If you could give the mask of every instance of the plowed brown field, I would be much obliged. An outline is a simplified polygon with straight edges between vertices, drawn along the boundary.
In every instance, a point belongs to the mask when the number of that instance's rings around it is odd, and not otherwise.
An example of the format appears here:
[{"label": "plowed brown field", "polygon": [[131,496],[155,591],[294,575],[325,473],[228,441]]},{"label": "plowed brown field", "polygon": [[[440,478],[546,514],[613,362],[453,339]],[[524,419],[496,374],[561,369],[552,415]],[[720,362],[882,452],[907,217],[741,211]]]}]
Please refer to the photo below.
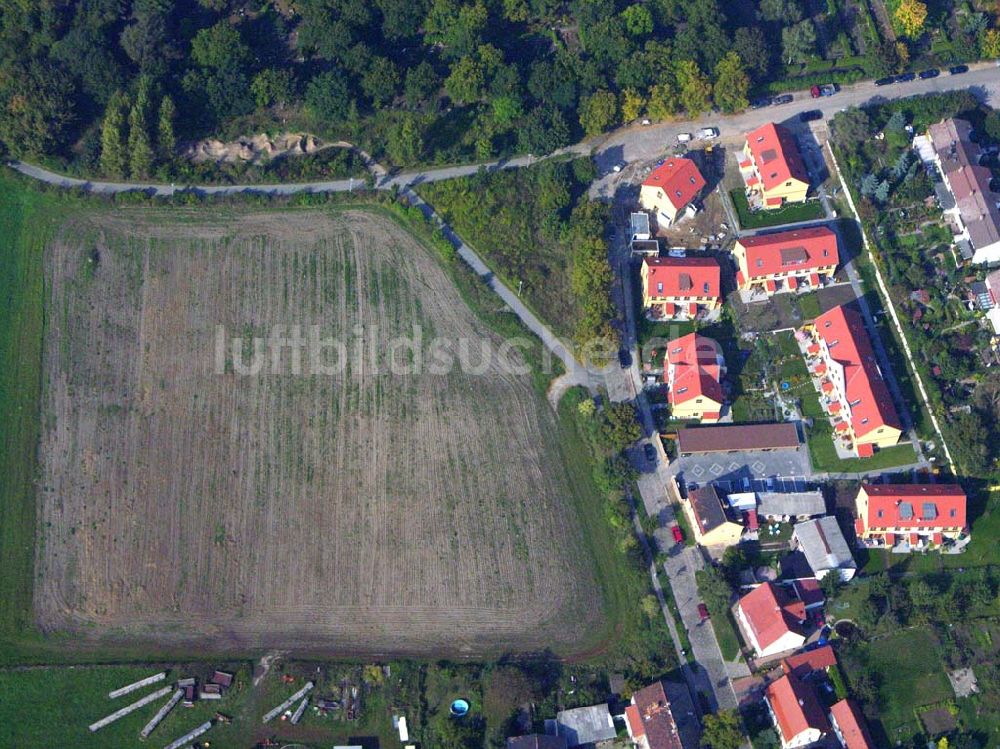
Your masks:
[{"label": "plowed brown field", "polygon": [[339,375],[309,374],[288,374],[239,375],[228,354],[225,374],[215,373],[217,325],[233,336],[266,335],[279,325],[319,325],[323,334],[347,340],[360,332],[382,352],[386,342],[420,324],[426,337],[499,341],[469,310],[447,275],[426,248],[387,217],[366,211],[254,213],[129,209],[75,218],[48,250],[45,366],[35,612],[43,630],[75,632],[80,643],[152,642],[217,650],[283,648],[330,653],[460,655],[553,648],[569,652],[590,641],[603,622],[602,605],[558,449],[555,418],[526,375],[512,375],[493,363],[482,376],[463,373],[395,375],[353,362]]}]

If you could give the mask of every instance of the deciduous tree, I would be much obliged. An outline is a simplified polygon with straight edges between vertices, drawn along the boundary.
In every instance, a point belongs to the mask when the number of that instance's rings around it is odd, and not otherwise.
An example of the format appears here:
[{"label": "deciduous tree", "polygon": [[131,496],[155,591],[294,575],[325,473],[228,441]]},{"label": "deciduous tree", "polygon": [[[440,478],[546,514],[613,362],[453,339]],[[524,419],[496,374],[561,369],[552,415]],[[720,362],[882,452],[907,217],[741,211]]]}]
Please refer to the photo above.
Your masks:
[{"label": "deciduous tree", "polygon": [[809,18],[794,25],[782,29],[782,42],[783,58],[789,63],[806,61],[813,53],[816,43],[815,26]]},{"label": "deciduous tree", "polygon": [[922,33],[927,16],[927,5],[919,0],[900,0],[893,15],[894,20],[899,29],[903,34],[912,38],[916,38]]},{"label": "deciduous tree", "polygon": [[735,711],[730,710],[704,716],[703,734],[701,740],[701,746],[710,749],[739,749],[745,742],[740,726],[739,720]]},{"label": "deciduous tree", "polygon": [[626,89],[622,95],[622,118],[624,122],[629,122],[635,120],[640,117],[646,102],[645,98],[638,92],[633,89]]},{"label": "deciduous tree", "polygon": [[710,110],[711,105],[712,85],[707,76],[701,71],[693,60],[683,60],[678,63],[676,70],[676,77],[679,89],[679,102],[690,118],[695,118]]},{"label": "deciduous tree", "polygon": [[646,36],[653,31],[653,17],[646,5],[640,4],[634,4],[625,8],[621,15],[625,23],[626,30],[631,36],[636,37]]},{"label": "deciduous tree", "polygon": [[617,123],[618,113],[617,97],[607,90],[603,90],[581,100],[579,111],[579,118],[581,126],[588,136],[597,135],[607,130]]},{"label": "deciduous tree", "polygon": [[731,113],[741,111],[749,105],[748,96],[750,81],[743,64],[738,54],[731,50],[719,63],[715,69],[716,77],[714,88],[714,99],[717,106],[723,113]]}]

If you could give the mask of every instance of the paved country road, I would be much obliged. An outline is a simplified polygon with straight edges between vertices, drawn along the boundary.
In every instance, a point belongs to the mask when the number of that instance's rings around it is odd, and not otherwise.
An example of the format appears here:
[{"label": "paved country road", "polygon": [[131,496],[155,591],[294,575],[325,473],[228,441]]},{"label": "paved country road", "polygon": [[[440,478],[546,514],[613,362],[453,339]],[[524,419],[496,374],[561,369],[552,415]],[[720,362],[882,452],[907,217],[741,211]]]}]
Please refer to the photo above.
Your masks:
[{"label": "paved country road", "polygon": [[[665,122],[645,127],[637,126],[622,128],[602,137],[586,140],[559,150],[545,157],[523,156],[503,160],[401,173],[380,178],[377,186],[382,190],[470,175],[482,168],[503,169],[527,166],[544,158],[594,153],[600,176],[590,191],[596,197],[610,195],[616,174],[610,170],[617,163],[649,160],[663,154],[666,148],[675,145],[677,133],[694,131],[705,126],[719,127],[723,138],[748,131],[766,122],[788,120],[807,110],[820,109],[827,120],[844,107],[864,105],[877,98],[895,99],[922,94],[971,88],[984,100],[996,104],[1000,99],[1000,68],[991,62],[973,65],[968,73],[956,76],[944,72],[937,78],[877,87],[870,80],[846,87],[833,96],[813,100],[807,91],[795,93],[793,102],[727,116],[709,114],[695,120]],[[341,180],[294,183],[233,185],[201,185],[94,181],[68,177],[28,163],[13,161],[10,166],[25,175],[41,181],[65,187],[81,187],[92,192],[105,194],[141,190],[164,197],[185,189],[195,189],[205,194],[235,194],[248,191],[281,195],[289,195],[304,192],[342,192],[362,187],[361,180]]]}]

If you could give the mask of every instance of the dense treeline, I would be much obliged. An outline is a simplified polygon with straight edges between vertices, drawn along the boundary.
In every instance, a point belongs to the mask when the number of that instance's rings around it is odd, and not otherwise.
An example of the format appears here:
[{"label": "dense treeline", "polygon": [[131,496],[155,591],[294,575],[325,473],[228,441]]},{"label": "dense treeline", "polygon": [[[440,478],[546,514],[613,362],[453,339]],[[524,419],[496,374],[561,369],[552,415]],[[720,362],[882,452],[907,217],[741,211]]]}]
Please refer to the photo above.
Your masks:
[{"label": "dense treeline", "polygon": [[660,119],[685,113],[693,116],[714,106],[725,112],[745,108],[750,88],[789,76],[789,65],[835,64],[842,58],[882,67],[886,56],[876,41],[850,38],[841,29],[851,15],[834,0],[821,7],[799,0],[761,0],[727,4],[718,0],[570,0],[285,0],[273,4],[260,0],[0,0],[0,139],[12,154],[59,157],[78,169],[118,176],[165,172],[176,143],[206,135],[229,137],[267,130],[307,129],[321,136],[347,139],[396,164],[481,158],[514,152],[545,153],[579,138],[643,116]]}]

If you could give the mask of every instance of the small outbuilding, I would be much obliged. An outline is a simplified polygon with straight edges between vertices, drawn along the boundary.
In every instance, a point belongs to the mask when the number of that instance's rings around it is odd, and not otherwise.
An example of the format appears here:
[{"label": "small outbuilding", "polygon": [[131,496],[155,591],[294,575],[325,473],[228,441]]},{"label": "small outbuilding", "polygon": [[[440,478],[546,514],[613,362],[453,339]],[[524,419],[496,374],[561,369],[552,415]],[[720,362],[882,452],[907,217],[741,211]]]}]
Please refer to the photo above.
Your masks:
[{"label": "small outbuilding", "polygon": [[796,525],[793,532],[793,540],[802,551],[808,563],[817,579],[823,579],[828,573],[837,573],[845,583],[853,578],[857,570],[857,565],[852,555],[848,544],[835,517],[825,516],[820,518],[806,521]]},{"label": "small outbuilding", "polygon": [[601,704],[561,711],[556,715],[557,735],[565,738],[568,749],[584,744],[590,744],[615,738],[617,734],[611,714],[606,702]]}]

